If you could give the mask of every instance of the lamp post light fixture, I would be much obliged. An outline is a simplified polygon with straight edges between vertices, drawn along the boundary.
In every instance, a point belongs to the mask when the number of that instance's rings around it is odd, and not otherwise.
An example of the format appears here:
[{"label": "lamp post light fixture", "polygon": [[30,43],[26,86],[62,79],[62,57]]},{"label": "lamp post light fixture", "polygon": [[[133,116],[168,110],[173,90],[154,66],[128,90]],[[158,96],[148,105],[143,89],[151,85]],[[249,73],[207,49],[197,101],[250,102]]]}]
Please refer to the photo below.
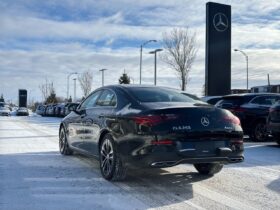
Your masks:
[{"label": "lamp post light fixture", "polygon": [[142,75],[142,55],[143,47],[147,44],[151,42],[157,42],[157,40],[149,40],[145,42],[140,45],[140,78],[139,81],[141,85]]},{"label": "lamp post light fixture", "polygon": [[234,49],[235,52],[239,51],[241,53],[245,56],[246,61],[246,65],[247,77],[247,92],[249,90],[248,87],[249,89],[248,84],[248,55],[243,51],[238,49]]},{"label": "lamp post light fixture", "polygon": [[163,49],[157,49],[148,53],[153,54],[155,54],[154,67],[154,84],[156,87],[157,73],[157,52],[163,51]]},{"label": "lamp post light fixture", "polygon": [[28,92],[28,97],[27,95],[29,107],[30,106],[34,105],[33,104],[33,98],[31,97],[31,93],[34,92],[34,89],[30,89]]},{"label": "lamp post light fixture", "polygon": [[69,79],[71,75],[75,75],[79,74],[76,72],[72,72],[74,73],[69,73],[67,77],[67,101],[69,98]]},{"label": "lamp post light fixture", "polygon": [[108,69],[100,69],[99,71],[103,72],[102,73],[102,88],[104,85],[104,71]]},{"label": "lamp post light fixture", "polygon": [[76,82],[77,78],[75,78],[73,79],[74,83],[74,96],[73,101],[76,102]]}]

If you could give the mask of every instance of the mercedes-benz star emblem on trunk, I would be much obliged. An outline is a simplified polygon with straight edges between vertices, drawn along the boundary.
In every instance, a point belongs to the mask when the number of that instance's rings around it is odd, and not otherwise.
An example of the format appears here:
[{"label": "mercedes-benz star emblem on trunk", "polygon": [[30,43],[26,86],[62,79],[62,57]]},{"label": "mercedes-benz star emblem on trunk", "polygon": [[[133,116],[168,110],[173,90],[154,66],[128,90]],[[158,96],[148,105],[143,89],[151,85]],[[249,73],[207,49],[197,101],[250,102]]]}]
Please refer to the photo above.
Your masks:
[{"label": "mercedes-benz star emblem on trunk", "polygon": [[201,120],[201,124],[206,127],[207,126],[210,124],[209,119],[206,117],[202,117]]}]

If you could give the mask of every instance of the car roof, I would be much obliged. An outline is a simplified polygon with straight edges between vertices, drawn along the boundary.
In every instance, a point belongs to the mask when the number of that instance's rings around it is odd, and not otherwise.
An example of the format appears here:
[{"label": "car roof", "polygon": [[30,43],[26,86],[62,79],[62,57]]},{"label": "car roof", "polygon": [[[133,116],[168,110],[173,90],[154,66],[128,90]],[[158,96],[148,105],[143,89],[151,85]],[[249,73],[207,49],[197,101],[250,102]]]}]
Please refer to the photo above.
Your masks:
[{"label": "car roof", "polygon": [[132,84],[115,84],[117,85],[112,85],[104,86],[97,89],[99,89],[106,88],[104,89],[109,88],[133,88],[137,87],[144,88],[162,88],[175,89],[173,88],[161,86],[148,85]]},{"label": "car roof", "polygon": [[280,94],[278,93],[243,93],[241,94],[232,94],[223,96],[223,98],[230,97],[236,97],[234,96],[238,97],[241,96],[239,97],[254,96],[271,96],[275,95],[276,96],[280,96]]}]

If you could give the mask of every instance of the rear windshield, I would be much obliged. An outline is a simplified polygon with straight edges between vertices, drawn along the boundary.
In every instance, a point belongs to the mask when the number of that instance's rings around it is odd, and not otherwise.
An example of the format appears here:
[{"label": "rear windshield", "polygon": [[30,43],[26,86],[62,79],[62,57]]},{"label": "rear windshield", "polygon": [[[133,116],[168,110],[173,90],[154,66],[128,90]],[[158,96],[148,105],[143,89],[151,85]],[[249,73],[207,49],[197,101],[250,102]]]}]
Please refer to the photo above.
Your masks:
[{"label": "rear windshield", "polygon": [[215,105],[219,106],[225,104],[229,104],[233,106],[239,106],[245,103],[247,103],[255,96],[231,96],[229,97],[223,97],[222,100],[221,100]]},{"label": "rear windshield", "polygon": [[194,100],[187,96],[181,93],[174,90],[164,89],[166,88],[162,88],[156,87],[158,88],[152,87],[132,87],[134,88],[129,88],[129,92],[140,102],[186,102],[195,103],[195,100]]}]

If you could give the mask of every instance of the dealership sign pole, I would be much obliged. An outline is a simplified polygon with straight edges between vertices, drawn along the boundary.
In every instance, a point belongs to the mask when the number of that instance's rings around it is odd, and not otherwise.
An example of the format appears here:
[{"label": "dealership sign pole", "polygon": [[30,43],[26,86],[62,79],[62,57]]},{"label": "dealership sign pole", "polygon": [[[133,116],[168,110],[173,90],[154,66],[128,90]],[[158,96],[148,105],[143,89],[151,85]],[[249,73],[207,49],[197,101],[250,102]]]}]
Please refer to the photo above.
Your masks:
[{"label": "dealership sign pole", "polygon": [[231,90],[231,6],[227,5],[210,2],[206,3],[206,50],[205,87],[206,95],[212,96],[217,95],[223,95],[230,94]]}]

